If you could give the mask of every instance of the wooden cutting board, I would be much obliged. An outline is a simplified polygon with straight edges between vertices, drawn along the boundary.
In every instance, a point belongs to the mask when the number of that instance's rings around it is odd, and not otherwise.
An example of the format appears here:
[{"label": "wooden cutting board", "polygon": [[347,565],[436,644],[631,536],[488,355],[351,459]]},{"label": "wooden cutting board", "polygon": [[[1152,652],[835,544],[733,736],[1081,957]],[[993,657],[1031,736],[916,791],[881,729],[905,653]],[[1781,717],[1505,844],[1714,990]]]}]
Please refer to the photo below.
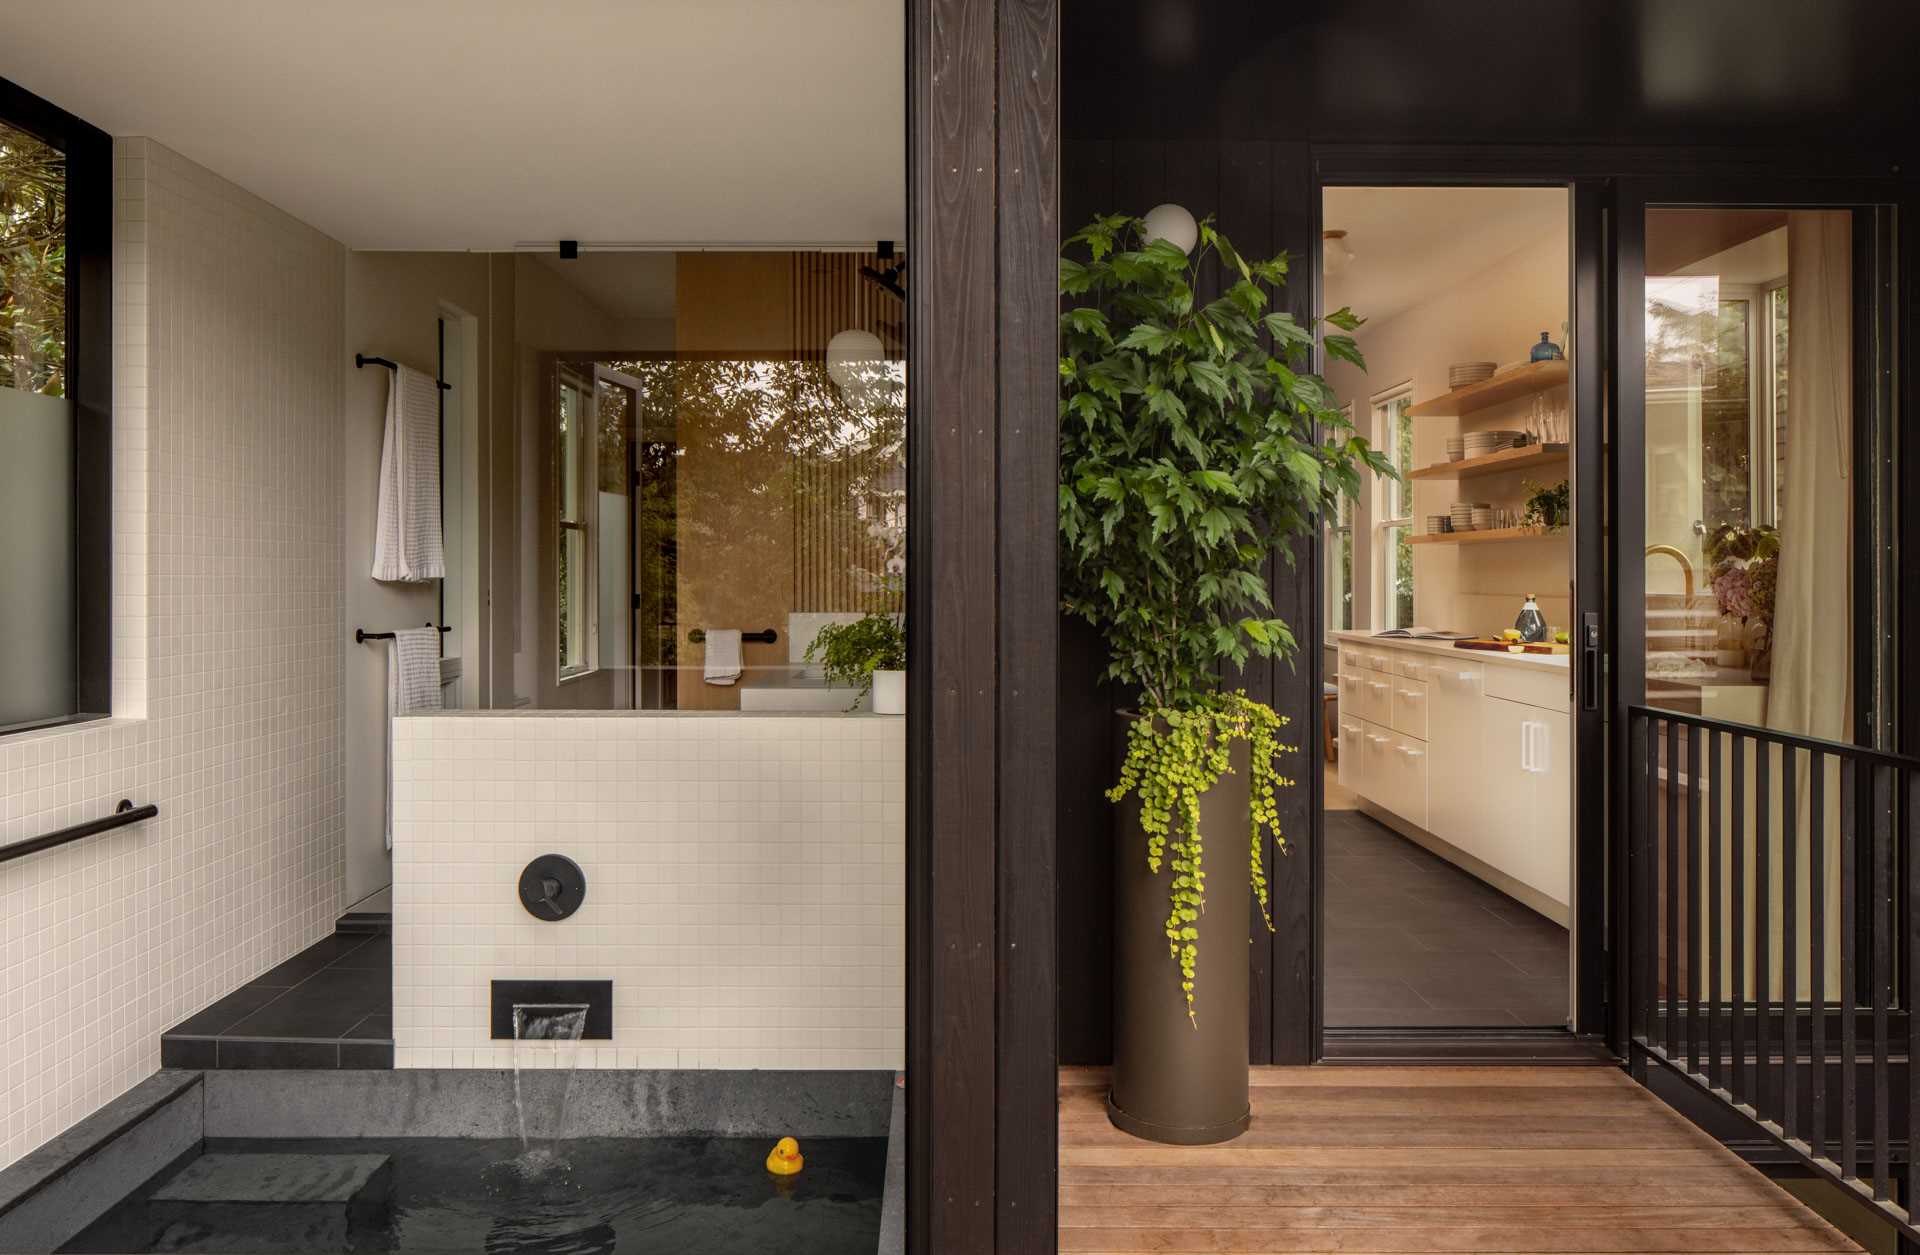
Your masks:
[{"label": "wooden cutting board", "polygon": [[1548,642],[1530,643],[1525,644],[1490,638],[1467,638],[1453,642],[1456,648],[1493,652],[1547,655],[1564,655],[1570,653],[1570,644]]}]

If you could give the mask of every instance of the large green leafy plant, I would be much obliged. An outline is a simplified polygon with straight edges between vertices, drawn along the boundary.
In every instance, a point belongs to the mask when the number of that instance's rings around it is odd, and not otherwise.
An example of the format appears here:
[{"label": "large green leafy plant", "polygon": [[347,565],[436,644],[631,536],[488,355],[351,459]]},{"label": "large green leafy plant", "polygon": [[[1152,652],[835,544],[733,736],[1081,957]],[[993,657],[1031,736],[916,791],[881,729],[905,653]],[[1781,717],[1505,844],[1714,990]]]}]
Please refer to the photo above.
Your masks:
[{"label": "large green leafy plant", "polygon": [[[1252,886],[1265,915],[1264,833],[1283,849],[1275,791],[1291,784],[1277,769],[1282,716],[1221,680],[1253,657],[1289,658],[1297,645],[1290,627],[1273,615],[1264,566],[1276,550],[1292,562],[1294,541],[1314,534],[1316,515],[1358,490],[1362,468],[1391,475],[1387,461],[1356,434],[1312,362],[1317,329],[1272,306],[1287,276],[1287,257],[1247,260],[1207,220],[1191,257],[1165,240],[1148,240],[1140,219],[1117,214],[1098,218],[1068,240],[1062,264],[1060,523],[1064,606],[1102,631],[1110,652],[1106,676],[1139,698],[1119,782],[1107,794],[1115,802],[1138,795],[1150,869],[1170,868],[1166,939],[1193,1019],[1199,917],[1206,899],[1199,798],[1230,770],[1230,746],[1243,739],[1250,750]],[[1336,331],[1317,338],[1327,355],[1365,366],[1351,333],[1361,321],[1344,309],[1324,318]],[[1201,303],[1195,291],[1216,260],[1226,286],[1221,297]]]}]

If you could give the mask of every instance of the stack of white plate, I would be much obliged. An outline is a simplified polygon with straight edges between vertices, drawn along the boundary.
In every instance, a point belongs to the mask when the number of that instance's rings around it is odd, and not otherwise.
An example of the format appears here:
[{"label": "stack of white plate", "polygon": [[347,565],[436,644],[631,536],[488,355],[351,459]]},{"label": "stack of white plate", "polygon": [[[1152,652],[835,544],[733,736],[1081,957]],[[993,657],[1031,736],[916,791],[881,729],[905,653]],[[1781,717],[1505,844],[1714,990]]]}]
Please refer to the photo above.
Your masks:
[{"label": "stack of white plate", "polygon": [[1490,506],[1486,503],[1475,503],[1459,502],[1450,506],[1450,516],[1454,531],[1468,531],[1475,530],[1475,521],[1476,512],[1484,512],[1490,514]]},{"label": "stack of white plate", "polygon": [[1447,529],[1446,524],[1449,516],[1443,515],[1428,515],[1426,519],[1426,533],[1430,535],[1444,533]]},{"label": "stack of white plate", "polygon": [[1446,454],[1449,461],[1461,461],[1465,455],[1464,450],[1464,437],[1459,435],[1446,437]]},{"label": "stack of white plate", "polygon": [[1483,381],[1493,376],[1498,363],[1488,361],[1454,363],[1450,367],[1449,383],[1450,389],[1457,390]]},{"label": "stack of white plate", "polygon": [[1485,530],[1491,528],[1493,524],[1493,510],[1486,506],[1474,506],[1471,511],[1472,526],[1474,530]]},{"label": "stack of white plate", "polygon": [[1466,433],[1463,441],[1464,457],[1475,458],[1513,447],[1524,440],[1524,433],[1503,430]]}]

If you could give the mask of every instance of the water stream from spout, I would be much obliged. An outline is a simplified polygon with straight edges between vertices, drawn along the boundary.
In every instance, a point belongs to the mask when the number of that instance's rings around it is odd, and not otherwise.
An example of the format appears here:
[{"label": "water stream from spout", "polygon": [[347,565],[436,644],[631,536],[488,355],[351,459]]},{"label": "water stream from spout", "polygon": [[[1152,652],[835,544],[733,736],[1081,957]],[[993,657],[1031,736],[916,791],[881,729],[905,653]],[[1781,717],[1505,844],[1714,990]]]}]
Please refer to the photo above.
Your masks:
[{"label": "water stream from spout", "polygon": [[[571,1092],[588,1009],[577,1005],[538,1006],[516,1005],[513,1009],[514,1036],[513,1061],[514,1106],[523,1151],[516,1163],[523,1173],[532,1177],[568,1167],[557,1148],[566,1133]],[[545,1133],[549,1146],[536,1149],[529,1134],[527,1105],[522,1076],[523,1071],[536,1069],[523,1067],[522,1051],[544,1049],[550,1061],[544,1071],[565,1070],[554,1121]]]}]

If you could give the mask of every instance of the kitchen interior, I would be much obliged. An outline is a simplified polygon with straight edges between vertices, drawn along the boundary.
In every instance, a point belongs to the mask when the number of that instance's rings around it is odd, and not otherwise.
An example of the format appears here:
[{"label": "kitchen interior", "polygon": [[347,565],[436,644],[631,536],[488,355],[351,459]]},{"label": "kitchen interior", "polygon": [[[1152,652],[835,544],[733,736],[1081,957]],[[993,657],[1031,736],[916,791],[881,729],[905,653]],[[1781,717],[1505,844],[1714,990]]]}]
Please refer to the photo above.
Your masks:
[{"label": "kitchen interior", "polygon": [[1570,1003],[1572,728],[1568,633],[1572,608],[1570,335],[1570,197],[1565,188],[1328,187],[1323,204],[1323,308],[1349,307],[1365,321],[1356,335],[1368,368],[1331,361],[1326,376],[1358,428],[1389,456],[1401,478],[1377,477],[1328,529],[1325,591],[1326,761],[1325,1023],[1332,1028],[1510,1028],[1564,1026]]}]

